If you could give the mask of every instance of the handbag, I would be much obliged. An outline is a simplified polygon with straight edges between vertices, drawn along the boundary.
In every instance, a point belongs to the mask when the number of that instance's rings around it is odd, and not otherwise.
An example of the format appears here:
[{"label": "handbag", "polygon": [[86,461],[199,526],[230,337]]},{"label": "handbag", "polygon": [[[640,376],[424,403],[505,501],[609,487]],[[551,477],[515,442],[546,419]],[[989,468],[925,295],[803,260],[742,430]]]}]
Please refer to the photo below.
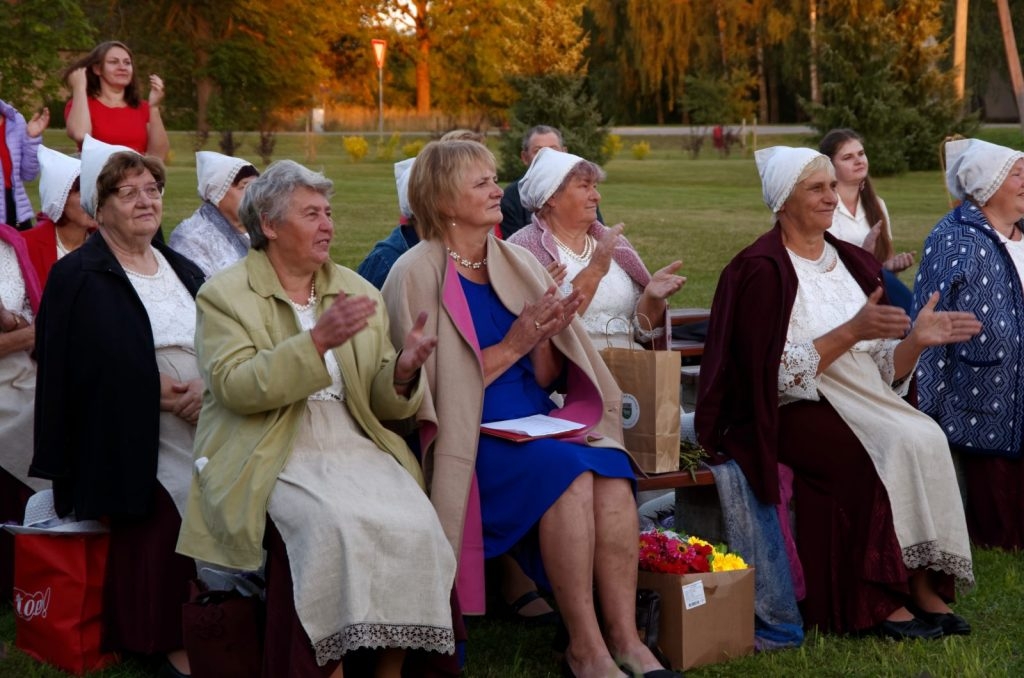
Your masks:
[{"label": "handbag", "polygon": [[624,444],[642,471],[649,473],[662,473],[679,470],[680,418],[680,378],[681,360],[679,352],[668,350],[652,350],[606,347],[599,352],[622,393],[622,416]]},{"label": "handbag", "polygon": [[36,659],[79,676],[118,662],[118,655],[101,651],[103,594],[110,534],[26,534],[14,534],[15,554],[14,580],[15,646]]},{"label": "handbag", "polygon": [[262,630],[265,611],[259,597],[244,596],[236,590],[210,590],[197,579],[191,586],[190,601],[183,606],[182,617],[183,639],[193,678],[245,678],[260,674],[262,669]]}]

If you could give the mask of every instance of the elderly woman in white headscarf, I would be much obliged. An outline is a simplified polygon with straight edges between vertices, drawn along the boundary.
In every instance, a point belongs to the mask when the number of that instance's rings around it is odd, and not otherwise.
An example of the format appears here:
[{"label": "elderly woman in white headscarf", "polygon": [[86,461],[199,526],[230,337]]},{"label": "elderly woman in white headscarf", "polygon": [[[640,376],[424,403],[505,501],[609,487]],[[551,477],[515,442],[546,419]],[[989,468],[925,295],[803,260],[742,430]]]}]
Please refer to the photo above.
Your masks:
[{"label": "elderly woman in white headscarf", "polygon": [[173,553],[191,478],[193,440],[204,391],[194,351],[196,308],[194,298],[205,277],[195,265],[153,238],[161,225],[165,168],[159,159],[98,141],[87,135],[82,148],[81,203],[98,221],[98,230],[78,249],[59,260],[52,269],[38,312],[35,352],[38,361],[32,476],[53,480],[55,509],[62,516],[72,513],[80,520],[105,519],[111,527],[104,596],[103,644],[110,650],[167,656],[165,676],[189,670],[183,648],[181,610],[196,570],[194,560]]},{"label": "elderly woman in white headscarf", "polygon": [[532,223],[512,235],[508,241],[530,250],[557,279],[564,269],[564,291],[579,290],[583,301],[578,312],[589,335],[602,347],[607,344],[626,347],[649,342],[664,335],[667,299],[682,287],[686,278],[674,274],[683,263],[675,261],[651,275],[636,251],[622,233],[622,223],[607,229],[596,217],[601,196],[596,185],[606,177],[599,166],[578,156],[545,147],[539,151],[519,185],[522,205],[534,213]]},{"label": "elderly woman in white headscarf", "polygon": [[198,192],[203,202],[192,215],[181,222],[172,233],[169,240],[170,247],[195,262],[208,277],[244,257],[250,248],[249,236],[239,217],[238,210],[247,185],[260,175],[258,170],[245,160],[208,151],[196,152],[196,164],[198,180]]},{"label": "elderly woman in white headscarf", "polygon": [[22,233],[28,249],[28,254],[37,273],[41,285],[45,287],[49,272],[55,262],[84,243],[87,236],[97,228],[96,220],[82,207],[80,185],[81,161],[43,146],[39,146],[38,155],[41,171],[39,186],[41,209],[36,226]]},{"label": "elderly woman in white headscarf", "polygon": [[938,346],[924,351],[917,369],[921,410],[935,418],[948,438],[952,450],[959,452],[965,490],[968,531],[974,544],[1009,549],[1024,549],[1024,464],[1020,461],[1024,442],[1024,350],[1021,343],[1024,314],[1024,237],[1024,153],[976,139],[951,141],[946,147],[948,189],[962,203],[940,220],[925,241],[924,252],[915,285],[915,304],[924,305],[935,291],[942,293],[940,308],[974,313],[984,324],[984,330],[970,341],[956,346]]},{"label": "elderly woman in white headscarf", "polygon": [[885,304],[878,261],[863,249],[837,240],[827,233],[837,201],[835,173],[828,158],[810,149],[775,147],[756,153],[765,201],[774,213],[775,227],[737,255],[724,270],[713,302],[696,415],[697,437],[718,463],[734,458],[760,502],[776,505],[780,497],[780,464],[792,469],[797,523],[797,549],[806,577],[807,592],[802,609],[806,625],[839,632],[873,630],[894,639],[929,638],[970,632],[968,623],[949,609],[954,579],[964,588],[974,584],[972,562],[954,470],[941,429],[904,400],[915,363],[924,347],[967,340],[981,329],[973,314],[934,311],[939,295],[930,296],[913,325],[903,309]]}]

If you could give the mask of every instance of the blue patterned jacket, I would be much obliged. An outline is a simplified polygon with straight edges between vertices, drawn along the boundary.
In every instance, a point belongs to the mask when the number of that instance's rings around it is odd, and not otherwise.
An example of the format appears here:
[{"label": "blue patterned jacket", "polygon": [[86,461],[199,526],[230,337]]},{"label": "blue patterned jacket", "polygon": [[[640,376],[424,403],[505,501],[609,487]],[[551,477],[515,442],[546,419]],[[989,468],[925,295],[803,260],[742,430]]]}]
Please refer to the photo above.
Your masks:
[{"label": "blue patterned jacket", "polygon": [[936,289],[942,294],[937,310],[971,311],[983,324],[983,330],[971,341],[926,349],[917,367],[919,407],[937,421],[946,434],[951,445],[964,452],[1016,458],[1020,456],[1024,434],[1024,347],[1021,343],[1024,318],[1024,289],[1006,248],[977,206],[967,201],[945,216],[927,237],[914,289],[915,311],[919,310]]}]

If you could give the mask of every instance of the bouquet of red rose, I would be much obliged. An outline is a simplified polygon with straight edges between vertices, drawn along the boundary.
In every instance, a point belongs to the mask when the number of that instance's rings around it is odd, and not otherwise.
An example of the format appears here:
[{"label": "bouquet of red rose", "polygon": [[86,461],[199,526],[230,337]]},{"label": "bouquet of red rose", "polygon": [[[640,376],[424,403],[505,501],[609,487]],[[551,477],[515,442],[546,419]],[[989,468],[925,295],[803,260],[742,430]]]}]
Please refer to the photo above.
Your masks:
[{"label": "bouquet of red rose", "polygon": [[669,574],[686,574],[716,572],[740,569],[747,569],[747,565],[740,556],[728,552],[724,546],[715,546],[694,536],[688,537],[669,530],[648,530],[640,533],[639,568],[645,571]]}]

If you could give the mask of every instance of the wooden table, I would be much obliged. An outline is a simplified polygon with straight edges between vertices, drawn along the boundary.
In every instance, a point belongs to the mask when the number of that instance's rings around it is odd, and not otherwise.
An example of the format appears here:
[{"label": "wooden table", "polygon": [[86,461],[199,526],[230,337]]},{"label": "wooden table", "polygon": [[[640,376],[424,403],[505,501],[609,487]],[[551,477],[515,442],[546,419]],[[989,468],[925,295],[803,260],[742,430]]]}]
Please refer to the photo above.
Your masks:
[{"label": "wooden table", "polygon": [[[705,308],[676,308],[668,310],[670,322],[672,327],[705,321],[709,318],[710,310]],[[689,340],[676,340],[670,338],[670,349],[678,352],[684,357],[698,357],[702,355],[704,350],[704,342]]]}]

